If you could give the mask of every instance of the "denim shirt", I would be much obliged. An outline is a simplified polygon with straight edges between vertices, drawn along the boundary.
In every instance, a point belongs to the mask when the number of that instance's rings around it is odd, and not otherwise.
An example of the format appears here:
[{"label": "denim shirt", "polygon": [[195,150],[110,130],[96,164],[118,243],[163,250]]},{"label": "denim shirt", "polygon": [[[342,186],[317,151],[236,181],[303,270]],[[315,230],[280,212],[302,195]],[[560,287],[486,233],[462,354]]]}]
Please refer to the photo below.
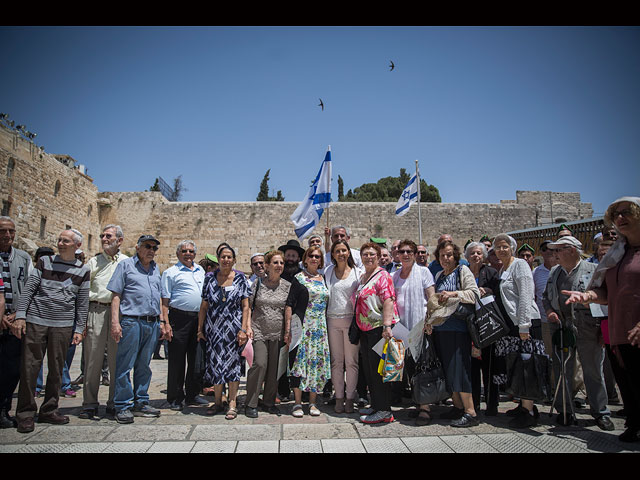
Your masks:
[{"label": "denim shirt", "polygon": [[125,315],[136,316],[147,315],[160,316],[161,276],[157,264],[152,260],[147,271],[143,268],[137,255],[119,262],[107,286],[108,290],[121,296],[120,307],[120,314]]}]

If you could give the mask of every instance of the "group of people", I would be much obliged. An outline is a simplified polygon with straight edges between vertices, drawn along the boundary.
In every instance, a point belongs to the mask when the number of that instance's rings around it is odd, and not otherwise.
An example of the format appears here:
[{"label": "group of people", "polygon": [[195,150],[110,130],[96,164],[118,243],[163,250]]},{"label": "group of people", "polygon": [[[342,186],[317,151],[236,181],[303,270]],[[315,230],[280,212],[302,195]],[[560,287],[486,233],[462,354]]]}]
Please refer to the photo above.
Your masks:
[{"label": "group of people", "polygon": [[[534,268],[535,249],[504,234],[467,242],[463,250],[446,234],[439,238],[430,263],[427,248],[408,239],[394,241],[388,250],[385,239],[372,238],[358,249],[351,248],[348,229],[340,225],[307,239],[307,249],[294,239],[269,252],[250,255],[251,276],[237,269],[235,248],[225,242],[196,264],[196,242],[186,239],[176,246],[177,263],[161,273],[154,259],[160,242],[150,234],[139,237],[135,255],[129,258],[119,250],[125,236],[118,225],[105,225],[101,238],[103,251],[85,263],[75,257],[82,244],[82,235],[73,229],[60,232],[56,254],[40,257],[34,267],[28,254],[12,246],[16,225],[9,217],[0,217],[0,255],[3,261],[3,315],[0,360],[0,419],[2,427],[16,427],[21,432],[33,432],[37,412],[37,422],[60,424],[70,421],[57,410],[65,359],[69,347],[83,342],[84,385],[81,418],[98,417],[98,389],[106,350],[111,378],[106,411],[120,423],[132,423],[136,416],[159,416],[161,411],[150,404],[151,359],[158,340],[168,340],[167,402],[174,411],[189,405],[205,407],[208,415],[222,414],[231,421],[239,414],[238,393],[241,379],[246,376],[245,416],[255,418],[260,410],[281,416],[280,399],[293,392],[292,417],[319,416],[318,395],[332,385],[336,414],[358,412],[363,423],[394,422],[392,404],[409,390],[419,352],[414,343],[406,350],[403,382],[384,382],[379,372],[379,346],[401,331],[423,333],[442,363],[452,405],[441,416],[456,428],[478,425],[482,393],[486,403],[485,416],[497,415],[501,391],[510,380],[505,358],[519,351],[551,356],[555,378],[570,383],[569,390],[574,392],[577,377],[583,378],[591,414],[601,429],[613,430],[604,364],[610,363],[623,400],[627,428],[620,439],[637,442],[640,429],[640,304],[637,293],[640,265],[640,198],[623,197],[610,205],[605,218],[608,227],[598,237],[593,257],[587,258],[578,239],[565,230],[540,245],[541,264]],[[474,307],[481,298],[492,296],[510,330],[496,342],[479,350],[472,342],[467,323],[456,314],[436,321],[435,308],[453,302]],[[520,398],[516,408],[507,412],[513,429],[536,426],[539,413],[533,399]],[[575,334],[575,354],[565,372],[555,357],[558,330]],[[46,354],[49,368],[43,402],[38,412],[35,398],[36,382]],[[561,423],[575,422],[575,415],[557,395],[553,404]],[[432,404],[410,409],[418,426],[432,422]],[[11,398],[19,382],[15,419],[10,417]],[[199,395],[207,388],[213,389],[213,403]],[[368,405],[357,404],[362,397],[368,397]]]}]

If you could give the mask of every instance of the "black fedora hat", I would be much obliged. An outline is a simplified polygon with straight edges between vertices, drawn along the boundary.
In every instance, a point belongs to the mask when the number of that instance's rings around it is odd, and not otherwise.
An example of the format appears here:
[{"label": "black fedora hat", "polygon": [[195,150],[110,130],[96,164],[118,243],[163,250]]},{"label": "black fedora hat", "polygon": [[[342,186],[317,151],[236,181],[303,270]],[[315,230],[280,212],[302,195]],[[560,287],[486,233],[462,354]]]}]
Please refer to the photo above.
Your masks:
[{"label": "black fedora hat", "polygon": [[305,252],[305,250],[301,247],[299,242],[297,240],[293,239],[289,240],[286,244],[279,247],[278,250],[285,252],[290,249],[296,250],[299,254],[301,258]]}]

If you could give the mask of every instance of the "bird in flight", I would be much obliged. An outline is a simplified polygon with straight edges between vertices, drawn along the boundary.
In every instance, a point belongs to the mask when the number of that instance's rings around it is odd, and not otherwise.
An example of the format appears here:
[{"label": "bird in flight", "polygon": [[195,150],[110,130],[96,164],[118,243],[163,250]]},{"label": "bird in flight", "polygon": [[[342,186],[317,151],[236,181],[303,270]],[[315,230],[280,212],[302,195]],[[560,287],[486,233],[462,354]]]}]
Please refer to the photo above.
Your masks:
[{"label": "bird in flight", "polygon": [[393,71],[395,67],[394,62],[392,61],[390,61],[390,66],[389,64],[390,70],[391,71]]},{"label": "bird in flight", "polygon": [[320,102],[320,103],[317,105],[321,107],[322,111],[324,110],[324,105],[321,98],[320,100],[319,98]]}]

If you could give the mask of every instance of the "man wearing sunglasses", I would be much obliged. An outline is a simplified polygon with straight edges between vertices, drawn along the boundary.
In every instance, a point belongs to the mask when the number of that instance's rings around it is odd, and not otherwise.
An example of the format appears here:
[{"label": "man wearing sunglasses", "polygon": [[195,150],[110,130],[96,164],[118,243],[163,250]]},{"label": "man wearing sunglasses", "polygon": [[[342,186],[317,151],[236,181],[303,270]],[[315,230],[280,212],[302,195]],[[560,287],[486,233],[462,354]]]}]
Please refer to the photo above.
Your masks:
[{"label": "man wearing sunglasses", "polygon": [[[141,235],[136,246],[136,255],[119,263],[107,286],[113,294],[111,305],[111,333],[118,346],[116,362],[114,400],[116,419],[119,423],[133,423],[134,416],[156,417],[160,415],[160,411],[150,406],[148,390],[152,374],[150,363],[159,333],[165,339],[167,334],[161,309],[161,276],[154,258],[160,242],[151,235]],[[134,370],[133,385],[129,373]]]},{"label": "man wearing sunglasses", "polygon": [[202,299],[202,291],[205,274],[204,269],[194,261],[197,250],[195,243],[191,240],[184,240],[177,245],[176,252],[178,262],[162,273],[162,300],[163,316],[169,323],[165,325],[165,336],[169,340],[168,353],[167,400],[172,410],[181,411],[185,405],[205,405],[209,402],[198,396],[202,385],[195,375],[198,315]]},{"label": "man wearing sunglasses", "polygon": [[104,227],[100,237],[103,251],[90,259],[87,265],[90,271],[89,311],[83,346],[84,366],[83,407],[79,417],[85,419],[93,419],[98,413],[99,402],[98,393],[106,349],[108,367],[110,379],[107,406],[107,415],[114,416],[115,412],[113,401],[117,344],[110,334],[112,292],[106,288],[118,264],[128,257],[119,250],[124,240],[123,231],[119,225],[110,224]]}]

